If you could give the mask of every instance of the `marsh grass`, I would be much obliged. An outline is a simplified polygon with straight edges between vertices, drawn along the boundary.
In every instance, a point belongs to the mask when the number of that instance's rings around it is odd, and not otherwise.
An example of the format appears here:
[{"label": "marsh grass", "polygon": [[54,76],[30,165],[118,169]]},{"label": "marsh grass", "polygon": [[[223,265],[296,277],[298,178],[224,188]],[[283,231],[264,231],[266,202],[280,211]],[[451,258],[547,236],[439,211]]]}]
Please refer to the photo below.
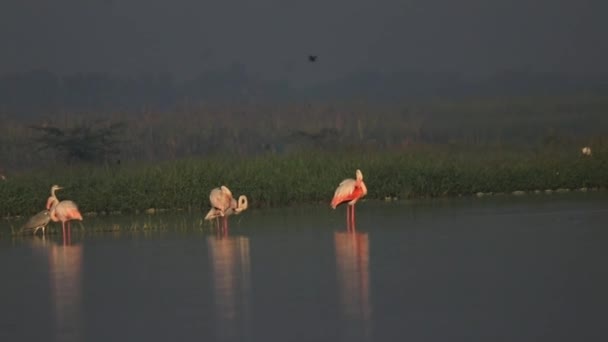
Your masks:
[{"label": "marsh grass", "polygon": [[[75,200],[84,214],[133,213],[143,212],[150,208],[199,212],[206,211],[209,205],[208,195],[212,188],[226,184],[236,196],[246,194],[251,208],[287,206],[298,203],[328,203],[341,179],[354,177],[354,169],[361,168],[369,191],[367,199],[436,197],[492,193],[554,189],[604,188],[608,186],[608,150],[601,145],[593,145],[593,157],[583,157],[577,146],[567,150],[550,148],[538,149],[511,148],[496,146],[415,145],[404,149],[372,149],[350,148],[329,152],[310,150],[281,156],[269,155],[250,157],[212,157],[156,163],[126,163],[109,166],[80,166],[56,167],[23,173],[0,183],[0,213],[2,217],[27,216],[38,212],[45,204],[51,185],[58,184],[66,188],[58,193],[60,199]],[[146,226],[136,226],[129,229],[146,229]]]}]

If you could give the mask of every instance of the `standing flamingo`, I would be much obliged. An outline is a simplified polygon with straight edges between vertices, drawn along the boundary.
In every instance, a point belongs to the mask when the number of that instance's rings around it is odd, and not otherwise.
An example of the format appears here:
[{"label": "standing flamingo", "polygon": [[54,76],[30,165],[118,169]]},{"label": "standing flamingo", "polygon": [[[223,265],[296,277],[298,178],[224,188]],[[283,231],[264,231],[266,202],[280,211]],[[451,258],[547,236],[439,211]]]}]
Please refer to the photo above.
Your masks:
[{"label": "standing flamingo", "polygon": [[357,168],[356,173],[356,179],[346,179],[341,182],[335,191],[334,196],[331,202],[331,206],[334,210],[339,205],[347,202],[347,228],[354,230],[355,222],[355,205],[358,200],[367,194],[367,188],[363,180],[363,176],[361,171]]},{"label": "standing flamingo", "polygon": [[68,234],[69,236],[71,227],[70,222],[72,220],[83,220],[82,216],[75,202],[68,200],[59,201],[54,192],[63,188],[57,185],[53,185],[51,189],[51,195],[47,201],[47,209],[50,210],[50,217],[52,221],[57,222],[62,221],[62,230],[65,243],[66,231],[66,221],[68,225]]},{"label": "standing flamingo", "polygon": [[247,197],[243,195],[239,196],[238,202],[233,198],[232,193],[226,186],[220,186],[222,187],[212,189],[209,197],[212,207],[205,217],[205,220],[209,220],[223,218],[223,229],[225,234],[228,226],[227,221],[227,217],[233,214],[238,215],[248,207],[248,202]]}]

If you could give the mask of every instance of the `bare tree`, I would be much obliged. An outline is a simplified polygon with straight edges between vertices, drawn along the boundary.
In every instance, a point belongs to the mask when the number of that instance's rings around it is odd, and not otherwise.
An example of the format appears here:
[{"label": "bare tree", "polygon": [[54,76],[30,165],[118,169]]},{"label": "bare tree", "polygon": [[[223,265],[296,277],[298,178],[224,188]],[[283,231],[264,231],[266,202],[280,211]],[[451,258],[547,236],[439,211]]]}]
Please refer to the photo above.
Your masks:
[{"label": "bare tree", "polygon": [[121,141],[119,137],[123,134],[125,126],[123,122],[108,123],[101,121],[96,121],[91,123],[84,123],[68,128],[63,129],[58,127],[46,125],[33,125],[29,127],[39,132],[40,136],[35,139],[38,144],[40,144],[39,150],[52,149],[56,150],[63,154],[68,162],[80,161],[81,162],[101,162],[106,161],[112,156],[119,154]]}]

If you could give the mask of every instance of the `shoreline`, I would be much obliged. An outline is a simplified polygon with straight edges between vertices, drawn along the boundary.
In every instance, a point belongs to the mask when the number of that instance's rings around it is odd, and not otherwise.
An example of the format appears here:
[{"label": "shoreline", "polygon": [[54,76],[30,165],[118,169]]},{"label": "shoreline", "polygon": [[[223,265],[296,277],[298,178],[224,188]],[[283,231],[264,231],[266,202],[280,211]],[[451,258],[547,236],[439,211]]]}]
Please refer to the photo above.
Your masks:
[{"label": "shoreline", "polygon": [[[599,187],[589,188],[584,187],[575,189],[564,188],[528,191],[518,190],[510,192],[480,192],[473,194],[463,194],[434,197],[418,197],[402,199],[396,197],[380,199],[374,198],[361,198],[359,202],[391,203],[408,202],[417,202],[431,200],[453,200],[465,198],[476,199],[504,197],[520,197],[545,196],[575,194],[589,193],[608,194],[608,189]],[[207,208],[196,209],[176,208],[149,208],[144,210],[124,211],[98,212],[90,211],[82,213],[83,217],[98,217],[113,216],[136,215],[144,215],[151,216],[169,213],[186,213],[191,214],[197,211],[204,216],[204,213]],[[286,209],[295,208],[299,206],[312,206],[325,204],[325,202],[305,202],[301,203],[293,203],[283,206],[261,207],[254,207],[253,210],[257,211],[269,209]],[[27,218],[27,216],[21,215],[13,215],[0,218],[5,221],[13,221]]]},{"label": "shoreline", "polygon": [[[85,222],[72,222],[72,232],[79,235],[100,234],[107,233],[111,234],[146,233],[165,233],[176,232],[187,233],[198,232],[208,234],[214,233],[214,222],[203,220],[205,210],[185,210],[180,208],[156,210],[152,213],[143,211],[137,213],[133,212],[91,213],[84,214]],[[384,205],[399,205],[408,206],[412,209],[450,202],[456,204],[463,200],[467,203],[484,203],[492,205],[493,200],[497,203],[507,200],[511,203],[519,203],[518,199],[524,201],[534,199],[545,201],[572,198],[572,196],[595,196],[603,198],[608,194],[608,188],[595,188],[586,190],[575,189],[570,191],[528,192],[523,194],[501,193],[488,194],[483,196],[473,195],[468,195],[437,197],[424,197],[392,200],[361,199],[357,206],[363,208],[367,207],[378,208]],[[252,215],[258,218],[261,212],[288,213],[294,211],[297,216],[312,209],[316,210],[325,207],[326,203],[304,203],[279,207],[269,207],[255,208],[245,211],[242,217],[238,217],[237,227],[241,226],[241,221],[246,220],[245,216]],[[23,234],[16,233],[27,217],[19,216],[1,218],[4,224],[0,224],[0,240],[8,238],[27,238],[41,235]],[[342,206],[336,210],[341,213],[336,213],[327,205],[327,215],[333,221],[342,221]],[[47,228],[47,235],[54,236],[61,236],[61,225],[51,223]],[[171,218],[184,216],[176,223],[172,223]],[[91,224],[87,225],[87,219],[92,219]],[[584,197],[591,200],[595,197]]]},{"label": "shoreline", "polygon": [[135,163],[117,166],[89,165],[69,165],[54,168],[50,167],[15,176],[0,183],[0,218],[29,216],[41,211],[54,183],[65,188],[58,194],[59,200],[73,200],[84,214],[153,213],[167,211],[194,211],[209,207],[209,191],[221,185],[228,185],[235,197],[247,195],[250,208],[286,207],[299,204],[329,202],[338,184],[344,179],[355,177],[355,169],[361,169],[368,191],[367,200],[383,200],[429,198],[444,198],[468,196],[483,197],[504,194],[518,195],[592,191],[608,188],[608,148],[598,148],[592,157],[581,156],[579,151],[547,149],[479,147],[475,149],[464,147],[455,148],[441,145],[392,150],[376,150],[312,151],[281,156],[274,155],[254,156],[245,158],[223,157],[179,160],[156,163]]}]

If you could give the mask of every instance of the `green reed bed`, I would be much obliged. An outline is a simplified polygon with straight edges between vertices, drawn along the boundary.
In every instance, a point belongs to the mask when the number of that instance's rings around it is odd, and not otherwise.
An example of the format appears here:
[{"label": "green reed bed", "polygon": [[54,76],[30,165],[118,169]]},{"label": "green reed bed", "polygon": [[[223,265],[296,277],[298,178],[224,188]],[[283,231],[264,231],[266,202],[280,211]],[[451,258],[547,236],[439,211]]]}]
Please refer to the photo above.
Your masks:
[{"label": "green reed bed", "polygon": [[367,199],[406,198],[471,195],[481,192],[490,193],[555,189],[605,188],[608,184],[608,150],[595,146],[592,157],[583,157],[577,147],[567,150],[532,150],[491,147],[471,147],[431,146],[425,145],[396,150],[374,150],[346,149],[339,152],[308,151],[282,156],[270,155],[246,158],[214,157],[151,164],[147,163],[109,166],[70,166],[62,168],[43,169],[18,175],[0,183],[0,216],[5,217],[32,214],[43,209],[51,185],[58,184],[66,188],[58,193],[59,199],[71,199],[77,202],[83,213],[139,212],[152,208],[159,209],[207,210],[209,190],[223,184],[228,186],[235,196],[246,194],[251,208],[286,206],[299,203],[329,203],[335,188],[342,179],[353,176],[356,168],[362,169],[369,191]]}]

